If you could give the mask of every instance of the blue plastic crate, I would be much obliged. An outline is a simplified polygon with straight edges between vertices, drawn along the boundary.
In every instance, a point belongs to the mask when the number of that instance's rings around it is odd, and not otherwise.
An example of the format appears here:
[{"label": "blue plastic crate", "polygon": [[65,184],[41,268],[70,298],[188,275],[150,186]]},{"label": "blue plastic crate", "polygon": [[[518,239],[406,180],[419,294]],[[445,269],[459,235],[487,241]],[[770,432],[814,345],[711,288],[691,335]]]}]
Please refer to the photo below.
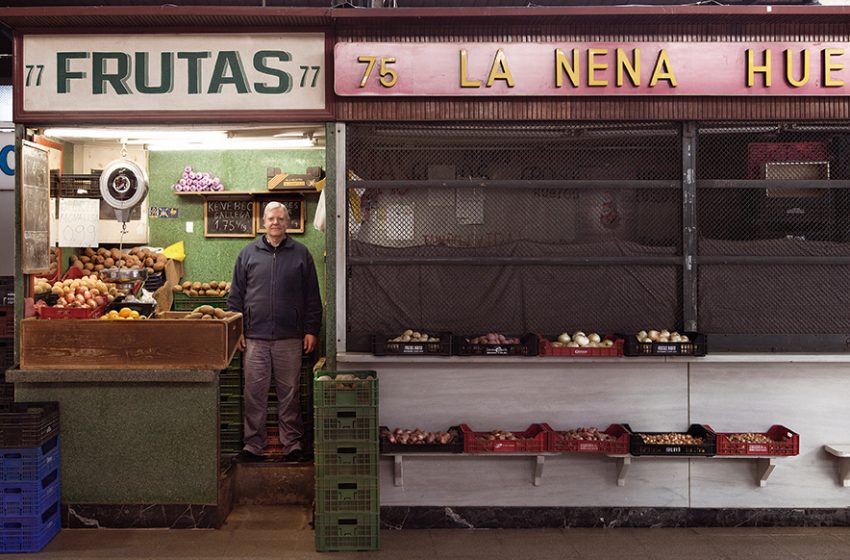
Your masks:
[{"label": "blue plastic crate", "polygon": [[52,472],[36,481],[24,481],[0,482],[0,518],[8,516],[20,516],[37,515],[60,497],[59,470],[57,464]]},{"label": "blue plastic crate", "polygon": [[46,546],[60,530],[60,504],[58,500],[39,515],[27,516],[5,517],[0,518],[0,552],[38,552]]},{"label": "blue plastic crate", "polygon": [[60,456],[59,435],[37,447],[0,449],[0,481],[30,481],[39,480],[54,470],[59,463]]}]

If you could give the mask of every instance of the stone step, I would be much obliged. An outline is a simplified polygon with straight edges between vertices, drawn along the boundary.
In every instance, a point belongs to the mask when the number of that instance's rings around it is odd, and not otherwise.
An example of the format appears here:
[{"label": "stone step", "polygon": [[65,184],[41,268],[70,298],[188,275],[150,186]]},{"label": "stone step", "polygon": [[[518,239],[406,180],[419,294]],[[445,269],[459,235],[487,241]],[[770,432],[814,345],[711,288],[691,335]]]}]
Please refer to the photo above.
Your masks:
[{"label": "stone step", "polygon": [[294,464],[267,461],[260,463],[239,463],[233,466],[233,503],[240,505],[301,505],[312,506],[314,498],[314,468],[312,463]]}]

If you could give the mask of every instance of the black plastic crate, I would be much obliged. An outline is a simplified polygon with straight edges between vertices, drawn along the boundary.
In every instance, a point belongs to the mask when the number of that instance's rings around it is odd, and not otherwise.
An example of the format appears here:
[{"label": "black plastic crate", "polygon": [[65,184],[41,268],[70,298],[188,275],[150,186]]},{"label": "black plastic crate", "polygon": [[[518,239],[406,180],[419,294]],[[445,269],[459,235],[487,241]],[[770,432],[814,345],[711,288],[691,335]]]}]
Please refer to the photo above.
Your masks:
[{"label": "black plastic crate", "polygon": [[377,356],[392,355],[419,356],[450,356],[452,352],[452,335],[448,332],[442,332],[438,333],[434,333],[434,337],[440,340],[433,342],[394,341],[394,337],[381,334],[376,334],[372,336],[372,344],[373,354]]},{"label": "black plastic crate", "polygon": [[689,338],[689,342],[639,342],[636,337],[636,333],[632,333],[621,335],[625,341],[623,352],[625,356],[705,356],[707,353],[707,338],[705,334],[694,332],[680,332]]},{"label": "black plastic crate", "polygon": [[517,337],[515,334],[506,338],[519,338],[520,344],[474,344],[468,341],[477,337],[475,336],[457,336],[453,337],[454,345],[454,354],[464,356],[538,356],[538,336],[532,333],[528,333]]},{"label": "black plastic crate", "polygon": [[[627,423],[622,425],[630,432],[630,453],[635,456],[650,455],[673,456],[714,456],[716,452],[716,434],[709,428],[700,424],[692,424],[686,432],[634,432]],[[703,444],[652,443],[646,443],[641,436],[661,436],[678,433],[703,438]]]},{"label": "black plastic crate", "polygon": [[380,434],[380,453],[385,454],[410,453],[462,453],[464,450],[464,443],[463,432],[459,426],[453,426],[444,431],[448,432],[454,432],[455,436],[453,440],[447,444],[431,443],[419,443],[413,444],[391,443],[388,437],[391,432],[387,426],[382,426],[379,428]]},{"label": "black plastic crate", "polygon": [[29,403],[0,403],[0,448],[36,447],[57,435],[59,431],[59,402],[31,402]]}]

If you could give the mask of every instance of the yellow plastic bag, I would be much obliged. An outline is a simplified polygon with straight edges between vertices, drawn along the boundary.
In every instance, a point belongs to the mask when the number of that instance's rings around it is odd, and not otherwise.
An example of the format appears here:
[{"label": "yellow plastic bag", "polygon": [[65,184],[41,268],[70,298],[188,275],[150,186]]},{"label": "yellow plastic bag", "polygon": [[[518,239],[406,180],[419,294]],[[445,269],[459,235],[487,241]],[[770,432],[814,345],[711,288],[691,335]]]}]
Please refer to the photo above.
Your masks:
[{"label": "yellow plastic bag", "polygon": [[183,241],[180,241],[165,248],[162,253],[167,257],[174,260],[179,262],[183,262],[185,258],[185,250]]}]

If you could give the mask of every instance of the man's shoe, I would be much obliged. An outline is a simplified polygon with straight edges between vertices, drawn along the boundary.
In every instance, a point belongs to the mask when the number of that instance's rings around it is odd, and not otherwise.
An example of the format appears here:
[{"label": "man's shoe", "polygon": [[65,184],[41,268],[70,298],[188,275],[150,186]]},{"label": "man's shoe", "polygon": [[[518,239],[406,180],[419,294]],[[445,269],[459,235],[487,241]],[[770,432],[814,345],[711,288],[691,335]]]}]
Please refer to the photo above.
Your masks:
[{"label": "man's shoe", "polygon": [[261,462],[265,461],[265,456],[257,455],[247,450],[244,449],[238,454],[237,459],[240,462]]},{"label": "man's shoe", "polygon": [[304,452],[300,449],[295,449],[283,457],[282,462],[287,463],[304,463],[309,461],[309,459]]}]

